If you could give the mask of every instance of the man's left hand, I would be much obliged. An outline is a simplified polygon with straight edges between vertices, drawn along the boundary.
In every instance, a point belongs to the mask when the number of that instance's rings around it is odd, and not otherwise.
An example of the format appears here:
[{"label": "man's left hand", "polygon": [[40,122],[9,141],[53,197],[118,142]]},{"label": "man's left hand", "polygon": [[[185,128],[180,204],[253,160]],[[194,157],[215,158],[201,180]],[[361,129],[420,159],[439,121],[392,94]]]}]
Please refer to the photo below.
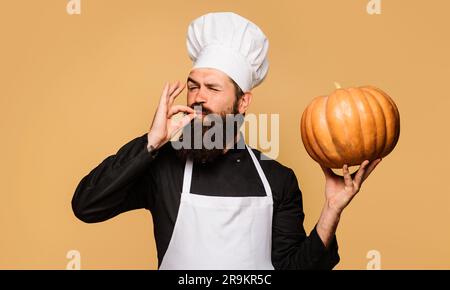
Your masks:
[{"label": "man's left hand", "polygon": [[351,174],[350,175],[347,164],[343,166],[343,176],[336,175],[332,170],[321,165],[321,167],[325,175],[326,180],[325,185],[325,194],[328,207],[336,212],[339,216],[343,210],[350,202],[359,191],[363,183],[375,168],[381,161],[381,157],[371,162],[366,159],[355,173]]}]

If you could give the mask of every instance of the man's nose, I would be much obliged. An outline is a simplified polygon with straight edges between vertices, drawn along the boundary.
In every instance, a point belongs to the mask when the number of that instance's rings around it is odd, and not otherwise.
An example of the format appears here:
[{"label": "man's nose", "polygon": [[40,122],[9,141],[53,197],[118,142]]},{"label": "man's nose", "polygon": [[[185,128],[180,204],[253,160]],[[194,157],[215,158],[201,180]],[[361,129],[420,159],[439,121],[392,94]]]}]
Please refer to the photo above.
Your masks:
[{"label": "man's nose", "polygon": [[202,87],[198,89],[197,94],[196,94],[194,99],[194,103],[201,104],[203,104],[207,102],[207,95],[205,93],[203,88]]}]

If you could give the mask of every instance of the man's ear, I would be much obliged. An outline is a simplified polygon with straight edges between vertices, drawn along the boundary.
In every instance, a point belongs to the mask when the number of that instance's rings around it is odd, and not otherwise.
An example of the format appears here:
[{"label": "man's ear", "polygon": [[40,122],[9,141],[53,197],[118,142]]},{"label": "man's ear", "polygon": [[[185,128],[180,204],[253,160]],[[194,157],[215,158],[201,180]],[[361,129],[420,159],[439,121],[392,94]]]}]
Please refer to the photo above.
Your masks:
[{"label": "man's ear", "polygon": [[252,100],[253,94],[252,96],[252,92],[248,91],[250,92],[243,93],[245,94],[240,98],[239,102],[239,112],[240,114],[244,114],[247,110]]}]

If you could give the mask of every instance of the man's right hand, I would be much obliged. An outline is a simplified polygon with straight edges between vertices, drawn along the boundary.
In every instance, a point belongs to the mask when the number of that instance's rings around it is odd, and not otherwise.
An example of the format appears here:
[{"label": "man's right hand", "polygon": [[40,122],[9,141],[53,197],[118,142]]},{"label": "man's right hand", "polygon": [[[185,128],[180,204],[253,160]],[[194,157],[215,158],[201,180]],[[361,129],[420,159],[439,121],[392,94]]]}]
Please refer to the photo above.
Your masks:
[{"label": "man's right hand", "polygon": [[[148,134],[148,149],[151,145],[155,149],[159,148],[167,142],[181,129],[188,124],[195,116],[195,112],[191,107],[180,105],[173,105],[175,99],[184,89],[186,84],[183,84],[179,81],[171,84],[167,83],[164,88],[161,96],[159,105],[154,116],[150,130]],[[182,120],[176,121],[172,120],[172,117],[179,112],[183,112],[187,114],[180,119]]]}]

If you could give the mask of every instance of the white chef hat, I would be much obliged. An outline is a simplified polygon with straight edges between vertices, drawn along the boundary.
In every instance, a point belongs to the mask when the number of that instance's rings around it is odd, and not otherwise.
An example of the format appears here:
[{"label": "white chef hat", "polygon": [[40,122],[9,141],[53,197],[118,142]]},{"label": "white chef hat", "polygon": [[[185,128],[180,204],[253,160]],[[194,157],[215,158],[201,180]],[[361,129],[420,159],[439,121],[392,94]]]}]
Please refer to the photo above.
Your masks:
[{"label": "white chef hat", "polygon": [[265,77],[267,73],[269,65],[267,58],[268,47],[269,45],[268,40],[260,28],[248,20],[234,13],[228,12],[219,12],[217,13],[210,13],[203,15],[191,22],[188,29],[187,40],[187,47],[189,55],[194,64],[193,68],[212,68],[217,69],[225,73],[238,84],[241,89],[245,92],[249,91],[261,83]]}]

